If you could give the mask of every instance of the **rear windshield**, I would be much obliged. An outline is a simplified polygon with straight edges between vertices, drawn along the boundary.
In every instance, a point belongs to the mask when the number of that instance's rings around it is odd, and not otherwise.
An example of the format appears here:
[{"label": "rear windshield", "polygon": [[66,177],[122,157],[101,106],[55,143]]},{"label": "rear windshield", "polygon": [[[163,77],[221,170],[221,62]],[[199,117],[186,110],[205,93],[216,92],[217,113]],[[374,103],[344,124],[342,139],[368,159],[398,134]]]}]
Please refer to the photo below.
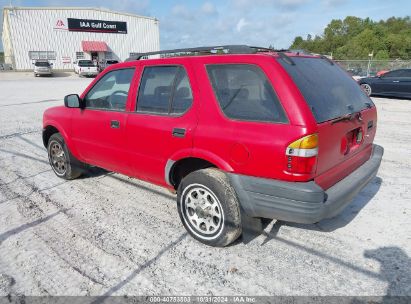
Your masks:
[{"label": "rear windshield", "polygon": [[51,65],[47,62],[35,62],[35,66],[40,67],[48,67]]},{"label": "rear windshield", "polygon": [[79,61],[78,65],[84,67],[89,67],[94,66],[94,63],[90,60],[83,60]]},{"label": "rear windshield", "polygon": [[331,64],[328,60],[320,58],[292,57],[295,65],[288,63],[282,59],[278,59],[279,62],[292,78],[307,102],[317,122],[319,123],[334,119],[350,113],[357,112],[362,110],[373,104],[370,98],[365,94],[357,83],[340,67],[336,64]]}]

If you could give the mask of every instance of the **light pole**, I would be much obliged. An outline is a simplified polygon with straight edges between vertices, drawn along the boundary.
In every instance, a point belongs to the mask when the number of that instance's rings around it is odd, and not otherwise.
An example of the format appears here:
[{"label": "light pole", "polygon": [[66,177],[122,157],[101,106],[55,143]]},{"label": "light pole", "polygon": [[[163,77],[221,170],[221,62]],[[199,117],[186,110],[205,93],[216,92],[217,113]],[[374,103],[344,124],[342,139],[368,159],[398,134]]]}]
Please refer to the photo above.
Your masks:
[{"label": "light pole", "polygon": [[369,57],[367,71],[367,77],[371,76],[370,75],[370,72],[371,62],[373,58],[373,50],[372,53],[369,53],[368,56]]}]

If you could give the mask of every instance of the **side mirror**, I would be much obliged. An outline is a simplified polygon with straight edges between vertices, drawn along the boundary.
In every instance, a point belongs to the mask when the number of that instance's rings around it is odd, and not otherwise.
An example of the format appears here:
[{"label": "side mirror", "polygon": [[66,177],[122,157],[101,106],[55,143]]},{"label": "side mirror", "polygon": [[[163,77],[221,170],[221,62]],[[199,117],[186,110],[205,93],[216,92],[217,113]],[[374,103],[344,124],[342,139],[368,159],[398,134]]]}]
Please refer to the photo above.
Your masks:
[{"label": "side mirror", "polygon": [[71,94],[64,97],[64,105],[69,108],[81,108],[82,106],[82,102],[78,94]]}]

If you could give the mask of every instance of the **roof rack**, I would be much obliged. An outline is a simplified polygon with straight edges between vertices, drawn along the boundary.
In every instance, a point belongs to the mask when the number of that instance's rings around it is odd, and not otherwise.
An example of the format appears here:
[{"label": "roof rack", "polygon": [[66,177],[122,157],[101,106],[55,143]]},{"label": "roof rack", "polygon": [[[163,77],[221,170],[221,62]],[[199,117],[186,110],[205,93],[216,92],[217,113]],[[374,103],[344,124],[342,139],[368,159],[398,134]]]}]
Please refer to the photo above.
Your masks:
[{"label": "roof rack", "polygon": [[141,59],[152,55],[170,55],[170,57],[175,56],[179,54],[186,55],[220,54],[221,52],[231,54],[254,54],[258,52],[286,52],[289,50],[276,50],[264,47],[251,46],[245,45],[224,45],[220,46],[212,46],[191,48],[187,48],[167,50],[134,54],[134,55],[129,57],[126,61],[132,61]]}]

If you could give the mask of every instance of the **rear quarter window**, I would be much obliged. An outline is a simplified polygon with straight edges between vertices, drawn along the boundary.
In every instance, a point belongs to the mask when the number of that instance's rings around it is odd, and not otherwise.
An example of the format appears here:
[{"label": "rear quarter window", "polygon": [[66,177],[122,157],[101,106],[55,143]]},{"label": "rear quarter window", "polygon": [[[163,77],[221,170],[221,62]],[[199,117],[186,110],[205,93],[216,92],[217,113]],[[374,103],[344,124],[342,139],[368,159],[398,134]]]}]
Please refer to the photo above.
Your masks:
[{"label": "rear quarter window", "polygon": [[237,120],[286,123],[287,119],[284,111],[271,85],[263,71],[257,66],[250,64],[213,64],[206,67],[216,98],[222,111],[228,118]]},{"label": "rear quarter window", "polygon": [[295,65],[290,64],[282,59],[278,59],[278,61],[291,77],[303,96],[310,108],[317,122],[319,123],[334,119],[350,113],[357,112],[362,110],[373,104],[371,100],[363,91],[357,83],[340,67],[336,64],[332,64],[327,60],[322,58],[292,57]]}]

